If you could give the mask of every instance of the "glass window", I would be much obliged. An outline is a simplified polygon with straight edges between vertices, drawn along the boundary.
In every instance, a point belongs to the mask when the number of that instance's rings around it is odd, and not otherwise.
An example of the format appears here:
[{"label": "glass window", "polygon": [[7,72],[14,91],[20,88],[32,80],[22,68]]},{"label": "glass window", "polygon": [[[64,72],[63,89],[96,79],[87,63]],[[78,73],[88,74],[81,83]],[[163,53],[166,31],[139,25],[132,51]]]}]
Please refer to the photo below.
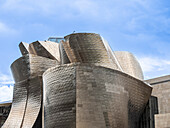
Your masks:
[{"label": "glass window", "polygon": [[50,38],[47,40],[54,42],[56,42],[56,38]]},{"label": "glass window", "polygon": [[58,37],[54,38],[56,37],[51,37],[47,39],[49,40],[47,41],[57,42],[55,43],[60,43],[61,40],[64,40],[64,38],[56,38]]}]

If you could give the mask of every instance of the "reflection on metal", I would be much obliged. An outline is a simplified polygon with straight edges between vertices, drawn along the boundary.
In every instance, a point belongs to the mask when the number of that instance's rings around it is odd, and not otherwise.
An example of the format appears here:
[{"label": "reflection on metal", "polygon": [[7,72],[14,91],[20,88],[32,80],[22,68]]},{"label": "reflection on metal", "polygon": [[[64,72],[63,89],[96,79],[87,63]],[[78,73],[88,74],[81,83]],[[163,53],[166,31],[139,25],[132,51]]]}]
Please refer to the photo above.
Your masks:
[{"label": "reflection on metal", "polygon": [[111,49],[111,48],[106,40],[102,37],[103,44],[104,44],[107,51],[108,55],[112,61],[112,63],[116,63],[119,69],[119,70],[123,72],[123,70],[116,57],[114,53]]},{"label": "reflection on metal", "polygon": [[[45,118],[44,116],[45,127],[51,128],[55,127],[64,128],[69,127],[76,128],[94,128],[92,127],[101,128],[108,128],[106,127],[115,128],[136,128],[139,122],[139,119],[142,114],[145,107],[151,94],[152,88],[145,83],[138,79],[142,79],[142,73],[141,69],[136,60],[133,56],[126,56],[122,59],[116,54],[111,51],[111,49],[105,40],[100,37],[100,35],[92,33],[75,33],[65,37],[65,41],[61,42],[71,64],[67,64],[62,63],[62,65],[51,68],[46,71],[43,76],[44,86],[44,106]],[[129,67],[124,67],[127,63]],[[136,75],[135,73],[139,71]],[[121,63],[125,63],[124,65]]]},{"label": "reflection on metal", "polygon": [[54,42],[48,41],[38,41],[31,43],[29,46],[30,54],[32,54],[48,58],[60,61],[59,46],[59,44]]},{"label": "reflection on metal", "polygon": [[[58,64],[58,60],[54,59],[51,59],[51,56],[55,56],[52,48],[54,45],[51,43],[44,45],[40,45],[45,43],[34,43],[33,41],[33,43],[28,46],[29,45],[23,45],[23,43],[20,43],[20,48],[23,55],[23,56],[15,61],[14,62],[11,66],[12,71],[15,82],[14,90],[12,107],[9,115],[8,118],[3,126],[3,128],[27,128],[36,127],[41,128],[42,126],[42,117],[39,115],[42,115],[42,97],[43,91],[42,86],[43,88],[42,76],[43,72],[47,70],[49,68],[54,66]],[[32,51],[29,49],[34,49],[34,53],[30,54]],[[45,52],[46,54],[41,53],[39,52]],[[53,46],[46,46],[48,45],[52,45]]]},{"label": "reflection on metal", "polygon": [[124,72],[130,75],[139,79],[143,80],[143,73],[139,63],[135,57],[130,52],[124,51],[115,51],[114,53],[118,61],[122,68],[123,72]]},{"label": "reflection on metal", "polygon": [[151,94],[151,87],[144,83],[144,82],[134,78],[120,71],[107,68],[93,64],[66,64],[68,65],[57,66],[49,69],[44,73],[43,77],[45,93],[44,96],[45,116],[44,120],[46,128],[51,128],[55,127],[64,128],[68,127],[79,128],[85,127],[86,128],[105,128],[109,127],[114,128],[136,128],[140,117],[141,116]]},{"label": "reflection on metal", "polygon": [[139,118],[140,118],[151,94],[152,88],[142,81],[142,77],[143,75],[140,67],[136,59],[131,54],[122,52],[121,53],[113,52],[107,42],[99,34],[89,33],[74,33],[63,38],[49,38],[49,41],[37,41],[30,44],[20,43],[20,49],[23,56],[15,61],[11,66],[12,71],[15,82],[13,101],[11,111],[7,120],[3,126],[3,128],[39,128],[43,127],[48,128],[107,128],[136,128],[139,122]]}]

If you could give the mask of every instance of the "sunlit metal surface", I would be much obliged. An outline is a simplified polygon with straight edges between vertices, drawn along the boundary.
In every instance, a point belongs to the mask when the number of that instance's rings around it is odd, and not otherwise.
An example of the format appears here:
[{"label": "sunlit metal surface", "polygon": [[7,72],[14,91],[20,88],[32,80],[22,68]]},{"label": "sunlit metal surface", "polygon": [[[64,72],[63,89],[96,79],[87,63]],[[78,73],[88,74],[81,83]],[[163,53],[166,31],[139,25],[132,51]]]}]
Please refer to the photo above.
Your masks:
[{"label": "sunlit metal surface", "polygon": [[[58,64],[58,62],[55,58],[54,60],[49,58],[42,56],[38,56],[34,54],[24,54],[26,53],[30,53],[29,48],[25,48],[22,42],[20,45],[21,52],[23,53],[23,56],[15,61],[14,62],[11,66],[12,71],[15,82],[14,91],[13,101],[11,110],[9,115],[8,118],[3,126],[3,128],[21,128],[42,127],[42,117],[39,115],[42,115],[42,102],[43,98],[42,93],[43,95],[43,89],[42,74],[49,68],[54,66]],[[45,48],[41,46],[41,49],[45,49]]]},{"label": "sunlit metal surface", "polygon": [[57,44],[56,41],[36,41],[30,44],[28,44],[21,42],[19,46],[23,56],[15,61],[11,66],[11,67],[15,81],[14,94],[12,108],[8,118],[3,127],[4,128],[40,128],[45,126],[45,128],[93,128],[135,128],[151,94],[152,89],[149,85],[142,81],[143,75],[139,64],[133,55],[127,52],[113,52],[106,40],[98,34],[92,33],[75,33],[67,36]]}]

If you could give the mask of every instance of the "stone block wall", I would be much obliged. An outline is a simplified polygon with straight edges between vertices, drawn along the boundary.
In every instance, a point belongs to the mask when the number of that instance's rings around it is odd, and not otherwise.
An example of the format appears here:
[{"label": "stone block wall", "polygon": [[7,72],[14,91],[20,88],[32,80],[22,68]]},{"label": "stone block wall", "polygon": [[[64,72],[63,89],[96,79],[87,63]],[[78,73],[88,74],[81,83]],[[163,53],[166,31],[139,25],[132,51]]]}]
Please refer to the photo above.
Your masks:
[{"label": "stone block wall", "polygon": [[158,106],[159,114],[156,114],[155,117],[155,128],[166,128],[170,127],[170,119],[169,121],[170,117],[170,75],[166,75],[168,76],[164,76],[152,79],[151,79],[145,81],[151,84],[153,88],[152,95],[158,98]]}]

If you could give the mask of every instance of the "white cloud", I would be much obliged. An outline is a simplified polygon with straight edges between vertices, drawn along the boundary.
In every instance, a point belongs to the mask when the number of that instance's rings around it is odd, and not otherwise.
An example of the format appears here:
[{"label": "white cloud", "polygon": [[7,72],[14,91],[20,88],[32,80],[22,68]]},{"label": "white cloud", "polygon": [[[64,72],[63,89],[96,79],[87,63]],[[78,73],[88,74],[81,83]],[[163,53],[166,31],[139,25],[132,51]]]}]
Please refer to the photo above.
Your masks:
[{"label": "white cloud", "polygon": [[157,70],[157,71],[164,70],[165,70],[170,67],[170,60],[166,60],[153,57],[143,57],[138,59],[144,72],[151,72]]},{"label": "white cloud", "polygon": [[[151,13],[151,12],[155,14],[156,13],[158,12],[158,9],[154,9],[156,8],[159,1],[157,0],[149,0],[151,1],[145,0],[128,0],[130,1],[122,0],[109,0],[105,1],[97,0],[51,0],[48,1],[44,0],[5,0],[5,2],[4,2],[0,5],[3,10],[9,11],[13,11],[25,14],[26,13],[34,13],[34,15],[37,11],[39,14],[44,14],[48,15],[52,14],[56,15],[57,14],[61,16],[66,16],[70,15],[74,17],[74,16],[78,16],[89,17],[95,19],[96,17],[102,20],[103,19],[108,18],[112,19],[113,22],[122,20],[124,24],[125,23],[128,23],[121,18],[126,18],[129,20],[133,17],[137,17],[143,15],[147,15]],[[60,17],[56,17],[56,19],[58,18]]]},{"label": "white cloud", "polygon": [[[115,26],[109,26],[115,28],[116,25],[120,29],[121,29],[123,25],[125,29],[129,31],[134,31],[144,29],[144,24],[154,24],[152,25],[158,28],[157,24],[155,26],[153,21],[155,21],[156,23],[157,17],[160,12],[161,11],[159,10],[164,11],[163,9],[158,9],[157,7],[159,4],[159,0],[128,0],[130,1],[122,0],[108,0],[106,1],[96,0],[49,0],[49,1],[43,0],[6,0],[5,2],[0,5],[2,9],[6,11],[10,11],[14,12],[18,15],[19,14],[25,14],[23,15],[34,14],[30,16],[39,16],[41,15],[55,19],[67,19],[80,20],[82,19],[95,21],[100,22],[112,22]],[[162,22],[163,25],[167,23],[163,23],[162,20],[157,21],[158,22]],[[145,22],[147,18],[148,23],[145,23]],[[165,19],[166,21],[166,17],[164,17]],[[161,29],[156,29],[159,30]]]},{"label": "white cloud", "polygon": [[[5,0],[0,6],[3,11],[8,12],[13,12],[15,16],[22,14],[20,17],[25,16],[29,19],[36,19],[32,21],[34,22],[42,23],[42,26],[48,23],[41,21],[37,21],[36,18],[43,15],[47,16],[44,20],[48,19],[52,25],[52,19],[57,25],[56,19],[59,20],[59,23],[65,24],[74,24],[69,28],[73,27],[73,30],[75,30],[75,26],[79,26],[84,29],[89,30],[100,31],[104,33],[110,34],[110,38],[114,38],[113,43],[117,42],[116,46],[121,48],[121,44],[124,42],[129,45],[125,47],[133,46],[129,44],[140,44],[138,47],[145,45],[149,47],[152,51],[158,52],[158,54],[162,52],[165,54],[169,53],[169,49],[168,45],[169,41],[166,43],[161,43],[164,37],[161,36],[159,32],[162,32],[162,34],[168,33],[168,38],[170,31],[170,19],[167,13],[169,14],[169,9],[161,4],[165,2],[158,0],[108,0],[106,1],[96,0],[48,0],[50,1],[43,0]],[[156,71],[160,72],[165,70],[169,71],[169,61],[160,59],[155,57],[142,57],[140,59],[142,67],[145,73],[150,73]],[[0,22],[0,31],[10,31],[11,29],[9,26]],[[137,49],[136,51],[143,52],[142,46],[141,49]],[[36,23],[34,28],[38,27]],[[64,23],[60,22],[64,20]],[[81,21],[79,22],[73,22],[75,21]],[[27,14],[31,14],[31,16]],[[23,22],[25,21],[23,18]],[[126,50],[125,48],[122,50]],[[6,83],[5,82],[0,83]]]},{"label": "white cloud", "polygon": [[8,101],[12,100],[13,94],[13,86],[12,85],[8,86],[1,85],[0,88],[0,102]]},{"label": "white cloud", "polygon": [[44,15],[44,14],[48,15],[53,14],[57,14],[61,16],[73,16],[73,18],[76,16],[80,16],[87,17],[95,19],[96,17],[100,19],[110,18],[114,18],[116,20],[123,16],[127,16],[136,14],[141,9],[138,9],[138,6],[144,7],[144,6],[148,5],[152,2],[132,0],[127,1],[125,0],[110,0],[106,1],[94,0],[63,0],[65,1],[57,0],[48,0],[50,1],[42,0],[6,0],[1,6],[4,10],[11,11],[16,11],[20,13],[33,13],[37,12]]},{"label": "white cloud", "polygon": [[0,102],[2,102],[12,100],[13,94],[13,86],[14,82],[11,75],[8,75],[0,73]]},{"label": "white cloud", "polygon": [[1,35],[6,34],[11,35],[12,34],[16,34],[18,32],[12,28],[8,27],[5,23],[0,22],[0,33]]},{"label": "white cloud", "polygon": [[170,74],[170,60],[161,59],[156,57],[139,57],[138,60],[141,66],[145,76],[145,78],[149,78],[158,77],[158,75],[161,76]]},{"label": "white cloud", "polygon": [[32,8],[29,4],[29,2],[25,1],[24,3],[24,0],[6,0],[1,6],[2,8],[6,10],[12,11],[16,10],[14,11],[19,11],[19,9],[22,13],[24,11],[29,11],[33,10],[33,6]]},{"label": "white cloud", "polygon": [[14,84],[14,83],[13,79],[11,75],[8,75],[0,73],[0,85],[5,85]]}]

